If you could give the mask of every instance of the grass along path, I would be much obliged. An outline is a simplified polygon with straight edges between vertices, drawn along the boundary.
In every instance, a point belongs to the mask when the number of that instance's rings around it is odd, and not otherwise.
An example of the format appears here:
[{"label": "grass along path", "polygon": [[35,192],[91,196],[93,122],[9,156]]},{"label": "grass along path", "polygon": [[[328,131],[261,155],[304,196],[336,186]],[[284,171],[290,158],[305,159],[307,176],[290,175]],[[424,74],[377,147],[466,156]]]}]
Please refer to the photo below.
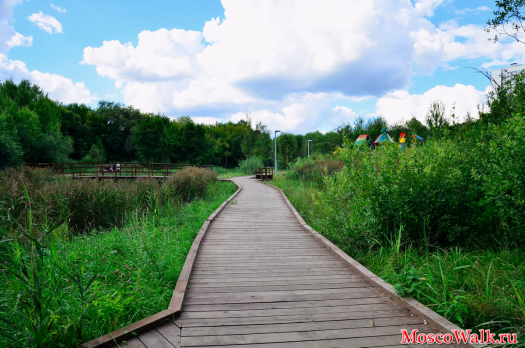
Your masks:
[{"label": "grass along path", "polygon": [[[92,232],[84,236],[76,237],[70,242],[52,235],[48,250],[44,250],[43,264],[38,275],[44,292],[42,304],[47,296],[51,299],[45,303],[46,313],[32,330],[28,324],[24,307],[14,298],[20,287],[20,281],[3,269],[0,275],[0,318],[5,318],[10,324],[0,321],[0,346],[19,347],[71,347],[120,328],[167,308],[175,285],[191,245],[206,218],[226,199],[236,190],[236,186],[228,182],[217,182],[209,185],[206,198],[161,212],[153,212],[144,216],[135,214],[123,228]],[[18,246],[22,256],[28,252]],[[51,265],[53,257],[58,266]],[[50,324],[51,329],[45,328]]]}]

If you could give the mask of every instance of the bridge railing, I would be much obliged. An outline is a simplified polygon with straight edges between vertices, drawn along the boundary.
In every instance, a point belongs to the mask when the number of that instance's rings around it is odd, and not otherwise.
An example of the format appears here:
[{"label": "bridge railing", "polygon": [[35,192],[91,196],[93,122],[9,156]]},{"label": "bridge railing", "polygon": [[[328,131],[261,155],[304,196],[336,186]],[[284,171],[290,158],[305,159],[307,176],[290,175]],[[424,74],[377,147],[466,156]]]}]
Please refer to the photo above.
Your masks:
[{"label": "bridge railing", "polygon": [[255,175],[256,179],[265,180],[273,180],[274,168],[272,167],[259,167],[255,168]]},{"label": "bridge railing", "polygon": [[61,175],[70,176],[74,178],[86,177],[107,178],[125,178],[148,177],[166,177],[186,167],[196,167],[212,169],[213,165],[196,165],[184,164],[162,163],[129,163],[107,162],[98,163],[90,162],[83,162],[79,163],[27,163],[26,166],[37,168],[45,168],[51,170],[54,175]]}]

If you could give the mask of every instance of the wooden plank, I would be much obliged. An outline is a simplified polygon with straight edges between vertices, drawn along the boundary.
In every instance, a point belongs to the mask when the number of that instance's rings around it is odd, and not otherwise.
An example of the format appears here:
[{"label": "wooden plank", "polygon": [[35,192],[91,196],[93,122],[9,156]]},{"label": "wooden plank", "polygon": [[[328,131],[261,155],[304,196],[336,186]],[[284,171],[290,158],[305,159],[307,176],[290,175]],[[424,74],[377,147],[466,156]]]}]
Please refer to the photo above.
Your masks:
[{"label": "wooden plank", "polygon": [[162,336],[176,348],[180,348],[181,340],[181,329],[171,322],[170,322],[157,327],[156,329]]},{"label": "wooden plank", "polygon": [[154,329],[140,335],[139,338],[144,345],[148,348],[174,348],[174,347],[167,339]]},{"label": "wooden plank", "polygon": [[135,334],[139,334],[150,330],[164,323],[169,320],[172,320],[179,316],[180,311],[173,311],[168,309],[134,323],[85,343],[81,344],[78,348],[111,347],[115,342],[121,342],[133,338]]},{"label": "wooden plank", "polygon": [[148,348],[136,337],[130,339],[129,340],[122,343],[120,345],[121,348]]},{"label": "wooden plank", "polygon": [[217,318],[234,318],[257,317],[270,317],[292,315],[329,314],[335,313],[362,312],[388,310],[392,309],[395,310],[400,306],[387,303],[379,303],[377,304],[367,304],[347,306],[327,307],[294,308],[278,309],[241,310],[212,311],[200,312],[185,312],[184,319],[195,319],[204,318],[208,319]]},{"label": "wooden plank", "polygon": [[252,325],[272,325],[278,323],[294,323],[317,322],[346,320],[365,319],[370,320],[380,318],[390,318],[390,320],[395,320],[399,317],[405,317],[410,316],[409,311],[405,309],[393,310],[389,310],[341,313],[321,313],[264,317],[228,318],[221,318],[191,319],[185,318],[185,311],[176,322],[183,324],[183,329],[189,327],[231,326]]},{"label": "wooden plank", "polygon": [[192,291],[192,294],[211,294],[234,293],[252,293],[256,291],[260,292],[283,291],[292,291],[315,290],[320,290],[343,289],[348,290],[355,289],[359,289],[370,285],[366,282],[360,282],[362,283],[324,284],[320,283],[312,284],[299,284],[277,285],[273,286],[267,285],[245,286],[240,285],[236,286],[227,286],[207,287],[205,288],[197,286],[193,287],[191,286],[187,287]]},{"label": "wooden plank", "polygon": [[[407,347],[414,348],[422,346],[420,345],[401,345],[401,334],[394,335],[373,337],[363,337],[344,339],[314,340],[310,341],[282,342],[269,344],[265,343],[256,343],[248,345],[251,348],[356,348],[379,347]],[[236,344],[230,345],[222,345],[221,348],[227,348],[240,347]],[[210,346],[194,346],[194,348],[208,347]],[[455,347],[454,345],[450,345],[450,347]]]},{"label": "wooden plank", "polygon": [[[299,323],[287,323],[283,324],[275,323],[271,325],[251,325],[229,326],[192,327],[187,327],[184,331],[184,336],[200,336],[223,335],[238,335],[280,332],[291,332],[312,331],[336,329],[366,328],[371,327],[371,319],[357,319],[355,320],[325,321]],[[399,325],[413,325],[415,324],[424,325],[423,320],[417,317],[406,316],[404,317],[396,317],[395,322]],[[392,326],[392,318],[378,318],[373,320],[376,327],[388,326]]]},{"label": "wooden plank", "polygon": [[351,299],[333,300],[300,301],[296,302],[273,302],[251,303],[241,303],[233,304],[229,303],[225,304],[205,304],[203,305],[195,304],[185,307],[184,314],[197,311],[220,311],[233,310],[240,311],[247,310],[268,309],[291,308],[304,308],[327,307],[332,307],[347,306],[363,304],[367,304],[388,303],[392,304],[396,303],[387,298],[373,297],[368,298]]},{"label": "wooden plank", "polygon": [[[244,345],[251,344],[293,342],[314,341],[331,340],[370,337],[377,337],[394,335],[398,335],[398,344],[401,340],[401,329],[407,329],[420,328],[420,325],[406,325],[402,326],[392,326],[346,329],[312,331],[306,332],[267,333],[261,334],[230,335],[216,336],[183,336],[181,339],[181,345],[185,347],[190,347],[210,345],[210,346],[227,345]],[[434,332],[436,331],[420,329],[420,332]]]},{"label": "wooden plank", "polygon": [[377,293],[373,291],[373,288],[368,288],[361,291],[347,291],[336,293],[314,294],[303,294],[299,295],[281,294],[274,292],[271,294],[266,293],[254,294],[244,293],[230,296],[222,294],[219,296],[188,296],[185,301],[185,305],[192,304],[208,304],[233,303],[272,302],[270,301],[281,302],[311,301],[318,300],[330,300],[353,299],[373,297],[378,297]]}]

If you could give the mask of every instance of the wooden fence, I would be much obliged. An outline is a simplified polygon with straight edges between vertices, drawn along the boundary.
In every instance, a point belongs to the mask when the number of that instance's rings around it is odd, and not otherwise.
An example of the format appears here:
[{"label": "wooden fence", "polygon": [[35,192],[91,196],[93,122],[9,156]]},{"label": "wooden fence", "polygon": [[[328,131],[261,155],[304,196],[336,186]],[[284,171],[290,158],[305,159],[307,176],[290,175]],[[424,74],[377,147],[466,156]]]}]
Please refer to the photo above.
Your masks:
[{"label": "wooden fence", "polygon": [[27,163],[26,166],[36,168],[43,168],[50,169],[54,175],[62,175],[74,178],[87,178],[110,179],[132,179],[140,177],[149,177],[164,178],[186,167],[197,167],[201,168],[212,169],[213,165],[197,165],[183,164],[161,163],[126,163],[107,162],[103,163]]},{"label": "wooden fence", "polygon": [[272,167],[257,167],[255,170],[255,175],[256,179],[265,180],[273,180],[274,168]]}]

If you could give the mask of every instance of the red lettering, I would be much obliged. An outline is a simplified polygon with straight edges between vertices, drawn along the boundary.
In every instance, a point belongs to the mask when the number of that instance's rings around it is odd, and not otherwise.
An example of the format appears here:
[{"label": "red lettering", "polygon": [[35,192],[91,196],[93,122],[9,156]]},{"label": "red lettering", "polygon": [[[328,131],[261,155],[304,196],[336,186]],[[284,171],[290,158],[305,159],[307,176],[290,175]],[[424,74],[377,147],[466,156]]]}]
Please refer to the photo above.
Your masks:
[{"label": "red lettering", "polygon": [[512,333],[511,336],[513,338],[508,337],[508,341],[506,342],[513,344],[514,344],[518,343],[517,336],[517,334],[516,333]]},{"label": "red lettering", "polygon": [[483,343],[499,343],[494,340],[494,338],[496,334],[490,333],[490,330],[485,330],[485,332],[487,336],[487,338],[485,342]]},{"label": "red lettering", "polygon": [[452,343],[453,339],[453,335],[449,333],[445,333],[443,337],[444,343],[448,344]]},{"label": "red lettering", "polygon": [[413,330],[412,331],[409,337],[407,330],[403,329],[401,329],[403,340],[402,338],[401,344],[415,343],[416,341],[416,335],[418,331],[417,329]]},{"label": "red lettering", "polygon": [[423,344],[421,343],[426,343],[426,334],[419,334],[417,337],[417,343]]},{"label": "red lettering", "polygon": [[438,333],[435,335],[435,339],[436,343],[440,344],[444,343],[443,340],[443,335],[442,333]]},{"label": "red lettering", "polygon": [[435,335],[433,333],[429,333],[427,336],[427,342],[425,343],[429,344],[433,344],[436,340],[435,339]]},{"label": "red lettering", "polygon": [[471,330],[460,330],[454,329],[453,332],[457,343],[467,343],[471,332]]}]

